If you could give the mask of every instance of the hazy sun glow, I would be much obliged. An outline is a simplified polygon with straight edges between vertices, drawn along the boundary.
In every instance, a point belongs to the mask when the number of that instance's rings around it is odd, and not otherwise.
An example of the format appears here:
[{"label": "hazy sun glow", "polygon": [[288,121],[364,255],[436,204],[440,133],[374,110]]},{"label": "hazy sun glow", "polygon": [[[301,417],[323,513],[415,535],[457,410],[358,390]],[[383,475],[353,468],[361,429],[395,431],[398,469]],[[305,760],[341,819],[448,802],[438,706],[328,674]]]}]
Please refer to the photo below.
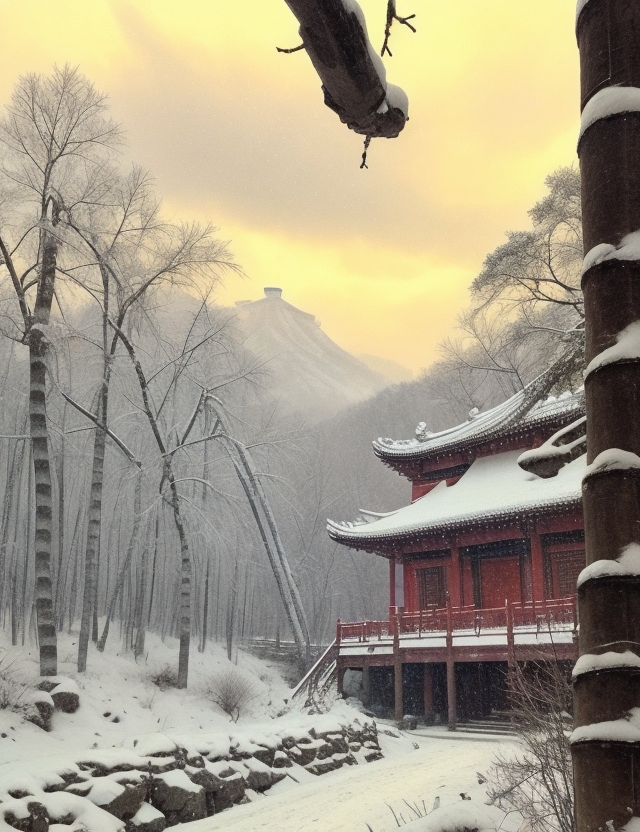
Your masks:
[{"label": "hazy sun glow", "polygon": [[[397,140],[372,142],[368,170],[359,170],[362,139],[348,131],[323,104],[319,82],[305,54],[279,55],[274,47],[298,45],[297,23],[282,0],[56,0],[0,0],[3,73],[0,77],[0,101],[6,102],[20,73],[49,71],[54,63],[77,65],[109,96],[114,116],[123,123],[129,138],[128,156],[152,170],[171,216],[209,220],[220,227],[248,279],[230,278],[219,299],[226,303],[260,296],[264,285],[282,285],[284,298],[319,317],[325,331],[348,351],[383,356],[417,371],[437,358],[437,344],[449,331],[486,254],[503,240],[504,230],[525,227],[527,209],[544,193],[544,177],[556,167],[574,163],[578,115],[578,60],[574,34],[575,0],[535,0],[534,4],[505,0],[398,0],[400,14],[416,13],[417,35],[397,26],[391,38],[392,58],[385,59],[389,80],[404,87],[410,99],[410,122]],[[386,0],[361,0],[374,46],[382,41]]]}]

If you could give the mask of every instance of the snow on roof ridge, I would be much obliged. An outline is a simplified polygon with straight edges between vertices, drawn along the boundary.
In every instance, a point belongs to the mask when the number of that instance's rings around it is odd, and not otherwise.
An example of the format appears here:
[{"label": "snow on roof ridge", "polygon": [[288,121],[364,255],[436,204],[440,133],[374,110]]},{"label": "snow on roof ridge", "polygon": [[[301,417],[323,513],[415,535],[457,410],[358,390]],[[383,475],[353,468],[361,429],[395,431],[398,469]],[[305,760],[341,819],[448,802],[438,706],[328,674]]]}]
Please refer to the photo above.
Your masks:
[{"label": "snow on roof ridge", "polygon": [[440,450],[458,442],[466,442],[483,439],[502,429],[506,429],[514,424],[525,424],[575,409],[582,403],[585,388],[581,387],[574,391],[565,391],[559,395],[536,399],[531,403],[526,403],[527,393],[545,375],[543,374],[510,398],[488,410],[473,416],[465,422],[435,433],[428,433],[422,427],[425,423],[420,423],[418,427],[426,437],[423,441],[418,438],[396,440],[389,438],[379,438],[373,441],[374,449],[384,455],[401,455],[424,451]]}]

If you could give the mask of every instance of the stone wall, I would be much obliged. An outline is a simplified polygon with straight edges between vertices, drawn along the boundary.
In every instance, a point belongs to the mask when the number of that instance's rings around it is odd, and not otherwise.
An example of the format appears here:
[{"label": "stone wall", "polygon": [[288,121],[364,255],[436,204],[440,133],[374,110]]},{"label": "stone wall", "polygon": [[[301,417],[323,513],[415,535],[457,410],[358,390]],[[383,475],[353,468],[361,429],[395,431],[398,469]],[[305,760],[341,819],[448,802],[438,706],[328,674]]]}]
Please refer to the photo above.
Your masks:
[{"label": "stone wall", "polygon": [[367,717],[337,718],[330,715],[289,717],[274,721],[272,732],[246,731],[232,735],[204,734],[181,738],[155,734],[132,738],[126,748],[95,749],[75,756],[74,761],[51,770],[24,765],[0,778],[0,831],[48,832],[50,824],[80,825],[93,832],[162,832],[166,827],[203,818],[256,798],[287,776],[297,780],[302,770],[318,776],[346,765],[360,764],[381,758],[375,722]]}]

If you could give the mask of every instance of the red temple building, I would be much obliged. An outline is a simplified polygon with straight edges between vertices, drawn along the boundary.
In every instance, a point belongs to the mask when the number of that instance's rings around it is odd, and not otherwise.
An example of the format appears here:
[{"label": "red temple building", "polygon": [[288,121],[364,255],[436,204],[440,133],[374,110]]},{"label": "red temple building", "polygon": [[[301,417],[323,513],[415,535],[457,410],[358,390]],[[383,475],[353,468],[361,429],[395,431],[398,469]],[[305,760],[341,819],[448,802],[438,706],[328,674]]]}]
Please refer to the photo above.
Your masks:
[{"label": "red temple building", "polygon": [[506,708],[506,675],[510,663],[537,661],[574,661],[577,657],[575,588],[577,576],[585,563],[581,484],[585,468],[584,390],[538,400],[534,384],[484,414],[473,410],[464,425],[432,434],[420,423],[414,440],[379,439],[373,449],[382,461],[412,482],[412,504],[387,514],[362,511],[356,522],[329,522],[329,535],[341,544],[388,559],[390,570],[389,619],[337,624],[336,649],[340,690],[347,670],[361,671],[361,697],[365,705],[380,713],[424,715],[427,721],[447,722],[453,728],[458,720],[483,719]]}]

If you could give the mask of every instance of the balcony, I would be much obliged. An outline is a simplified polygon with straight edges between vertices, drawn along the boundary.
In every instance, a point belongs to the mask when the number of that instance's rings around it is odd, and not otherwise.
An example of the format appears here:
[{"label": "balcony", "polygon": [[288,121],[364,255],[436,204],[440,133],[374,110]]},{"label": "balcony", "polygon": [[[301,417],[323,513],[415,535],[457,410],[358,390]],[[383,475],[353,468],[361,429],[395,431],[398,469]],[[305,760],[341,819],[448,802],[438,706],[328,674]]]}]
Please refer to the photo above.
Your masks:
[{"label": "balcony", "polygon": [[373,645],[393,642],[399,647],[456,647],[471,646],[475,643],[489,643],[512,648],[519,643],[553,644],[557,641],[563,643],[574,642],[577,629],[577,613],[575,597],[540,602],[510,603],[496,609],[480,609],[473,607],[452,608],[451,606],[408,612],[400,608],[387,621],[365,621],[350,623],[337,622],[336,645],[354,646],[358,644]]}]

